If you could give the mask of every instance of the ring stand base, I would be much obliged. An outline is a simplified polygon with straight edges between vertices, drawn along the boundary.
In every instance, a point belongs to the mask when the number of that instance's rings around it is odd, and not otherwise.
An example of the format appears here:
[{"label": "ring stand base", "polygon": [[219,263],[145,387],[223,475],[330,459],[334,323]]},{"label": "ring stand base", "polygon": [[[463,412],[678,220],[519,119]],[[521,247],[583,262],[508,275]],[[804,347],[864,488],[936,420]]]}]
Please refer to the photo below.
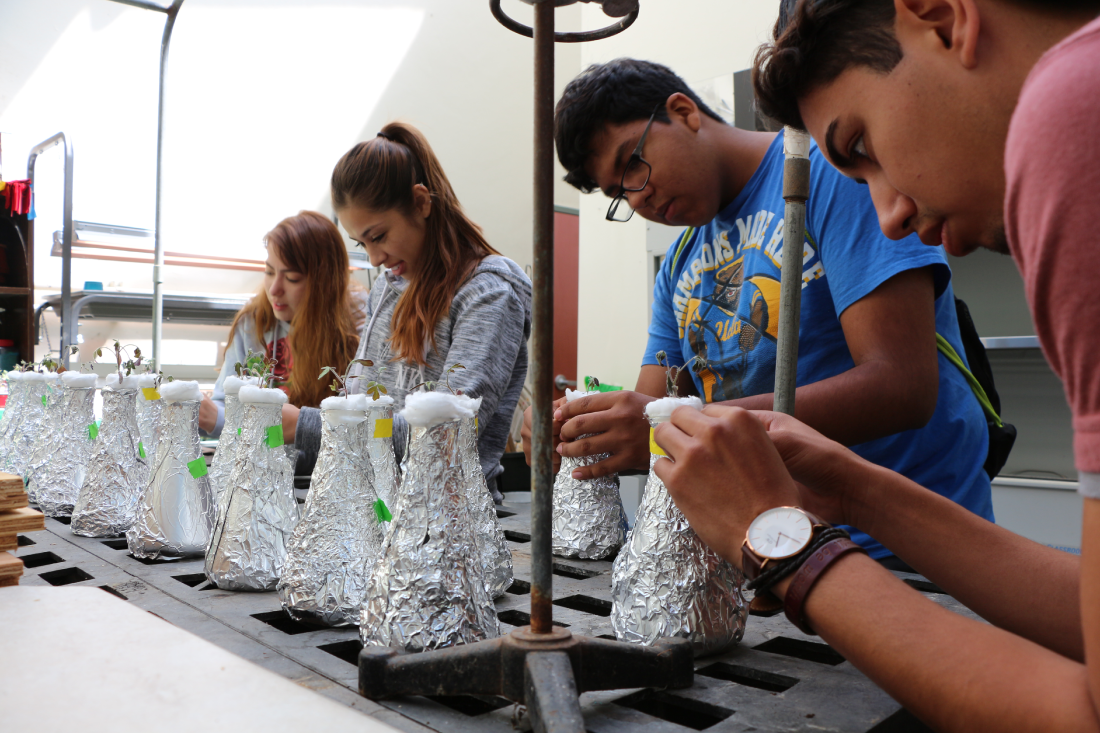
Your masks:
[{"label": "ring stand base", "polygon": [[365,697],[378,700],[410,695],[497,695],[526,705],[535,733],[583,733],[584,727],[578,695],[589,691],[653,687],[678,690],[693,685],[693,648],[686,639],[662,639],[649,647],[571,634],[565,629],[555,628],[548,634],[533,634],[527,626],[500,638],[423,653],[404,653],[390,647],[366,646],[359,655],[359,691]]}]

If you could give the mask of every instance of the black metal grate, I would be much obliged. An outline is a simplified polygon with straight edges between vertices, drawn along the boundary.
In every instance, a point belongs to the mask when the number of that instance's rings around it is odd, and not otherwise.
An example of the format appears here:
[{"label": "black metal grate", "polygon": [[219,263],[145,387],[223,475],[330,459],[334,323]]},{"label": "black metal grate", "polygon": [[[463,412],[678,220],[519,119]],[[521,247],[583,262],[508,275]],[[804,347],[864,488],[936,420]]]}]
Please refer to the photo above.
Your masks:
[{"label": "black metal grate", "polygon": [[36,544],[33,540],[23,535],[18,535],[17,542],[17,546],[21,547],[26,546],[30,546]]},{"label": "black metal grate", "polygon": [[913,588],[925,593],[946,595],[945,591],[930,581],[910,578],[907,578],[902,581]]},{"label": "black metal grate", "polygon": [[128,545],[126,539],[117,539],[115,540],[110,540],[104,541],[100,544],[115,550],[128,550]]},{"label": "black metal grate", "polygon": [[53,517],[54,520],[66,525],[70,525],[72,520],[71,521],[71,517]]},{"label": "black metal grate", "polygon": [[317,648],[353,665],[358,665],[358,657],[363,647],[362,642],[357,639],[342,641],[318,646]]},{"label": "black metal grate", "polygon": [[128,600],[127,596],[124,595],[118,591],[108,585],[102,585],[97,587],[107,592],[123,600]]},{"label": "black metal grate", "polygon": [[[531,617],[528,613],[515,609],[501,611],[497,613],[498,619],[502,622],[516,627],[520,627],[530,625],[531,621]],[[552,624],[559,627],[568,628],[569,624],[564,623],[554,620]]]},{"label": "black metal grate", "polygon": [[141,558],[130,554],[131,559],[135,560],[145,565],[150,565],[152,566],[178,562],[180,558],[159,558],[155,559],[151,558]]},{"label": "black metal grate", "polygon": [[575,595],[552,601],[553,605],[594,615],[604,617],[610,617],[612,610],[612,602],[583,595]]},{"label": "black metal grate", "polygon": [[782,675],[733,664],[718,662],[696,670],[697,675],[728,681],[747,686],[772,692],[784,692],[800,682],[797,678]]},{"label": "black metal grate", "polygon": [[552,565],[552,574],[573,579],[584,580],[601,575],[601,571],[598,571],[567,565],[563,563],[554,562]]},{"label": "black metal grate", "polygon": [[51,552],[42,552],[19,557],[27,569],[63,562],[64,559]]},{"label": "black metal grate", "polygon": [[513,530],[505,530],[504,534],[507,540],[521,544],[530,542],[531,538],[530,534]]},{"label": "black metal grate", "polygon": [[509,511],[498,507],[495,510],[498,518],[504,518],[514,516],[516,515],[516,512]]},{"label": "black metal grate", "polygon": [[633,709],[659,719],[696,730],[706,730],[733,715],[735,711],[697,700],[681,697],[662,691],[646,689],[615,701],[615,704]]},{"label": "black metal grate", "polygon": [[516,595],[525,595],[530,593],[531,587],[529,582],[518,579],[514,579],[511,585],[506,590],[506,592]]},{"label": "black metal grate", "polygon": [[284,633],[290,635],[294,635],[322,630],[327,627],[310,625],[299,622],[290,617],[283,609],[278,611],[268,612],[257,614],[252,614],[251,617],[271,626]]},{"label": "black metal grate", "polygon": [[207,576],[203,573],[194,573],[196,574],[176,575],[170,577],[188,586],[193,588],[207,581]]},{"label": "black metal grate", "polygon": [[902,708],[872,728],[868,733],[932,733],[932,729],[927,726],[906,709]]},{"label": "black metal grate", "polygon": [[776,637],[754,647],[756,650],[805,660],[833,666],[838,665],[846,661],[844,657],[826,644],[783,637]]},{"label": "black metal grate", "polygon": [[44,573],[38,576],[54,586],[58,586],[76,583],[94,579],[94,577],[81,569],[77,567],[73,567]]}]

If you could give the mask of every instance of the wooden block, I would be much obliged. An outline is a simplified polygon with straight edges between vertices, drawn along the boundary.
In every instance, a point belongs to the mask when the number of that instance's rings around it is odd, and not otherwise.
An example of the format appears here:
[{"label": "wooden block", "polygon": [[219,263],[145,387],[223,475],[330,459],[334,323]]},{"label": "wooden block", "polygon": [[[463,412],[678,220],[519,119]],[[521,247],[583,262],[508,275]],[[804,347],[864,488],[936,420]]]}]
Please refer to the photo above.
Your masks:
[{"label": "wooden block", "polygon": [[29,502],[25,491],[17,494],[5,495],[0,495],[0,511],[15,509],[28,506]]},{"label": "wooden block", "polygon": [[14,494],[25,493],[25,487],[22,478],[13,474],[0,472],[0,496],[4,496]]},{"label": "wooden block", "polygon": [[0,512],[0,534],[6,534],[15,532],[34,531],[45,529],[44,516],[41,512],[25,507],[18,509]]},{"label": "wooden block", "polygon": [[0,551],[16,550],[18,546],[18,539],[16,533],[12,533],[8,534],[0,534]]},{"label": "wooden block", "polygon": [[14,576],[12,577],[4,578],[0,578],[0,587],[18,586],[19,582],[19,576]]},{"label": "wooden block", "polygon": [[0,578],[4,578],[13,577],[17,578],[23,574],[23,562],[19,559],[7,552],[4,552],[0,554]]}]

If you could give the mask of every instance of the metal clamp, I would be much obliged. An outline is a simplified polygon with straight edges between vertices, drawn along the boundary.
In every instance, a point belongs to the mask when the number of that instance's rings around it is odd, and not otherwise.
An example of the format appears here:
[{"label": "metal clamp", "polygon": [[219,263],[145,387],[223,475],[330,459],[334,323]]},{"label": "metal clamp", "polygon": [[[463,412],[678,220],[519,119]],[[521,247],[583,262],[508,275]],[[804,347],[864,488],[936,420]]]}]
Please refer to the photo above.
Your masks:
[{"label": "metal clamp", "polygon": [[[632,25],[637,18],[639,11],[635,6],[627,15],[617,22],[598,30],[575,32],[554,32],[554,38],[555,42],[570,43],[575,43],[599,40],[616,35]],[[490,0],[490,9],[493,15],[502,25],[516,33],[533,39],[533,29],[511,18],[502,10],[500,0]],[[556,7],[573,4],[578,0],[542,0],[547,3],[553,1]],[[585,2],[599,2],[599,0],[581,0]],[[532,0],[523,0],[530,4]]]}]

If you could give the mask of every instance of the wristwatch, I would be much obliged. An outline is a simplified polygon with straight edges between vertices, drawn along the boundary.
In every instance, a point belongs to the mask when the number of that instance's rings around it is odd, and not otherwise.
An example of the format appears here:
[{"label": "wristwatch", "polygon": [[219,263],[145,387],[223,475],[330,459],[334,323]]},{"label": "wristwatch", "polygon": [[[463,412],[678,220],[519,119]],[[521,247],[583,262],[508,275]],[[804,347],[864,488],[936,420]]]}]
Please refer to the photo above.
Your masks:
[{"label": "wristwatch", "polygon": [[808,547],[819,532],[830,527],[826,522],[800,508],[784,506],[767,510],[756,517],[749,526],[742,548],[744,576],[749,580],[757,578],[762,572],[784,560],[796,556]]}]

